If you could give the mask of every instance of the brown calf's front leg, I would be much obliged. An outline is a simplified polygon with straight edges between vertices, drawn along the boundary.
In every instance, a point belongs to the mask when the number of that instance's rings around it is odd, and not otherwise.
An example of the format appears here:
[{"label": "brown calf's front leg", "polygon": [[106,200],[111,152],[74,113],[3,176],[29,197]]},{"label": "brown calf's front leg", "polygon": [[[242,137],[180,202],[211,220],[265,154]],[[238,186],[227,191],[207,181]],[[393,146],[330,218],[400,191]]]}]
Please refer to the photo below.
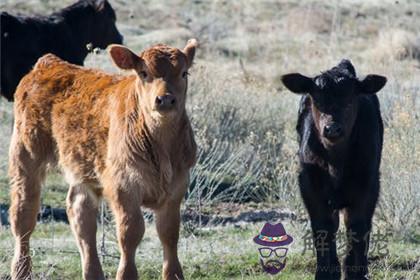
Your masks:
[{"label": "brown calf's front leg", "polygon": [[135,263],[135,252],[144,234],[145,228],[144,221],[136,188],[110,188],[106,195],[110,202],[115,217],[117,229],[117,234],[121,256],[116,279],[119,280],[125,280],[138,279],[138,275]]},{"label": "brown calf's front leg", "polygon": [[42,160],[34,158],[34,155],[30,155],[23,145],[18,143],[14,144],[12,140],[10,155],[9,172],[11,187],[11,196],[10,219],[11,227],[15,240],[15,248],[14,255],[11,266],[11,275],[12,279],[31,279],[31,259],[29,253],[30,249],[29,245],[30,237],[36,225],[37,215],[39,211],[40,203],[40,190],[42,182],[45,176],[45,164]]},{"label": "brown calf's front leg", "polygon": [[180,220],[180,206],[181,200],[173,201],[174,200],[169,200],[164,203],[162,207],[155,211],[156,217],[156,228],[163,247],[163,253],[164,259],[162,273],[162,278],[165,280],[173,280],[184,279],[181,266],[178,257],[177,248],[179,236]]},{"label": "brown calf's front leg", "polygon": [[97,224],[96,220],[98,209],[98,196],[89,188],[92,186],[85,184],[79,184],[70,187],[67,197],[67,212],[70,224],[74,235],[77,241],[82,261],[83,274],[84,280],[97,279],[105,279],[98,256],[96,244],[96,240]]}]

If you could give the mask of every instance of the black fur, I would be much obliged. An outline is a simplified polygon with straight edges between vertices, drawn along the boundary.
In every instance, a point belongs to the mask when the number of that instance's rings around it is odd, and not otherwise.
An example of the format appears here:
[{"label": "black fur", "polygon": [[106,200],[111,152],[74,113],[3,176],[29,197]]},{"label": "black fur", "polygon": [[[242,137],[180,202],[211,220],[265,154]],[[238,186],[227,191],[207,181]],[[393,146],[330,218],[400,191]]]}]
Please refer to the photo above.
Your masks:
[{"label": "black fur", "polygon": [[88,53],[87,44],[92,43],[93,47],[106,48],[109,43],[122,43],[122,37],[115,25],[116,16],[112,6],[105,0],[81,0],[59,11],[48,16],[34,16],[12,15],[6,12],[1,12],[0,16],[1,56],[0,55],[1,65],[0,71],[1,73],[0,94],[12,102],[15,90],[21,78],[30,71],[38,58],[47,53],[52,53],[67,61],[81,66]]},{"label": "black fur", "polygon": [[[339,65],[313,79],[316,88],[315,92],[304,95],[301,99],[296,129],[298,134],[300,167],[299,180],[301,195],[310,217],[317,254],[317,270],[315,279],[341,279],[340,266],[336,251],[336,234],[339,224],[339,210],[344,211],[347,233],[352,237],[347,239],[348,249],[344,267],[345,279],[364,279],[368,271],[367,264],[367,254],[372,218],[379,195],[379,172],[383,139],[383,125],[377,96],[373,94],[364,94],[358,91],[358,82],[354,68],[349,61],[342,61]],[[313,110],[317,110],[312,95],[321,94],[326,96],[316,100],[321,103],[328,102],[340,109],[340,94],[352,90],[355,98],[357,110],[354,122],[351,128],[351,133],[339,144],[331,146],[327,145],[321,139],[323,134],[318,130],[314,117]],[[326,104],[316,104],[321,107]]]}]

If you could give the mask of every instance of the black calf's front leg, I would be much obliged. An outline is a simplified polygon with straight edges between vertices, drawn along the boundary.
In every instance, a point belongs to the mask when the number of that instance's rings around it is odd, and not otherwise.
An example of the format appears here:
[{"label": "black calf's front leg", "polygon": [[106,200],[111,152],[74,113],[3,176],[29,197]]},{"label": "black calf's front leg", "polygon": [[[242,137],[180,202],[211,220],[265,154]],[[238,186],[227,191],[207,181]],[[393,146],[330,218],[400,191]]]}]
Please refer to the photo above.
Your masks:
[{"label": "black calf's front leg", "polygon": [[341,274],[340,265],[337,255],[336,246],[336,233],[338,229],[339,222],[338,221],[338,212],[326,210],[322,215],[311,215],[311,220],[314,244],[316,250],[317,262],[316,274],[315,279],[319,280],[330,279],[340,279]]},{"label": "black calf's front leg", "polygon": [[354,280],[367,279],[368,269],[368,258],[369,242],[371,226],[371,215],[361,216],[363,215],[357,215],[357,212],[346,208],[344,217],[347,230],[347,252],[345,260],[344,271],[346,280]]},{"label": "black calf's front leg", "polygon": [[308,168],[302,171],[299,177],[299,183],[302,197],[310,217],[314,242],[314,246],[316,250],[317,260],[316,274],[315,279],[320,280],[338,280],[341,276],[340,264],[337,256],[336,243],[336,235],[339,225],[339,217],[338,210],[333,210],[331,206],[326,202],[328,201],[322,194],[322,189],[324,184],[321,176],[318,175],[323,172],[316,168]]}]

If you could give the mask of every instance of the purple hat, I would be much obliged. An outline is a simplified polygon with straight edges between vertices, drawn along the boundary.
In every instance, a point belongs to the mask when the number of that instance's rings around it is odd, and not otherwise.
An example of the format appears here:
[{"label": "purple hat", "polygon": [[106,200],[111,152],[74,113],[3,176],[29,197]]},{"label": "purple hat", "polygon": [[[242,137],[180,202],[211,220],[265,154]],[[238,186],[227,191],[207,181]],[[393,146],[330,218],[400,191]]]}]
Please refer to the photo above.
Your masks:
[{"label": "purple hat", "polygon": [[287,245],[293,242],[293,238],[289,235],[286,232],[282,224],[281,223],[275,224],[266,223],[263,227],[260,234],[254,237],[254,242],[260,245],[265,246],[275,247]]}]

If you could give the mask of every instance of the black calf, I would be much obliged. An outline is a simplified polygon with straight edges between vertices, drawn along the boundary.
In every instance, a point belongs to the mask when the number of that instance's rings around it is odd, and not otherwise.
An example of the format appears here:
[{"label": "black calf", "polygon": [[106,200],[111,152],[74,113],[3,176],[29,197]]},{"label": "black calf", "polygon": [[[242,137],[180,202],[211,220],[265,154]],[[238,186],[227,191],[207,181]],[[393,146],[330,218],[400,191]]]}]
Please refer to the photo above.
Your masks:
[{"label": "black calf", "polygon": [[341,272],[336,250],[336,234],[339,224],[339,210],[343,211],[348,235],[347,246],[347,254],[344,267],[345,279],[365,279],[368,272],[367,263],[367,255],[372,218],[379,194],[379,171],[383,139],[383,125],[376,93],[386,84],[386,78],[378,75],[369,75],[363,80],[357,79],[354,68],[350,61],[344,59],[340,64],[316,77],[310,78],[296,73],[284,75],[282,79],[285,86],[294,93],[305,94],[301,100],[297,128],[299,143],[299,155],[301,168],[299,176],[301,194],[310,217],[317,255],[317,270],[315,279],[340,279]]},{"label": "black calf", "polygon": [[15,16],[5,12],[0,12],[0,53],[1,69],[0,94],[9,100],[13,100],[14,92],[21,78],[29,72],[39,57],[47,53],[52,53],[69,62],[81,65],[88,53],[86,45],[91,43],[93,47],[106,48],[109,43],[122,43],[122,37],[115,26],[116,16],[114,10],[106,0],[81,0],[70,6],[48,16],[37,16],[31,17],[19,15]]}]

